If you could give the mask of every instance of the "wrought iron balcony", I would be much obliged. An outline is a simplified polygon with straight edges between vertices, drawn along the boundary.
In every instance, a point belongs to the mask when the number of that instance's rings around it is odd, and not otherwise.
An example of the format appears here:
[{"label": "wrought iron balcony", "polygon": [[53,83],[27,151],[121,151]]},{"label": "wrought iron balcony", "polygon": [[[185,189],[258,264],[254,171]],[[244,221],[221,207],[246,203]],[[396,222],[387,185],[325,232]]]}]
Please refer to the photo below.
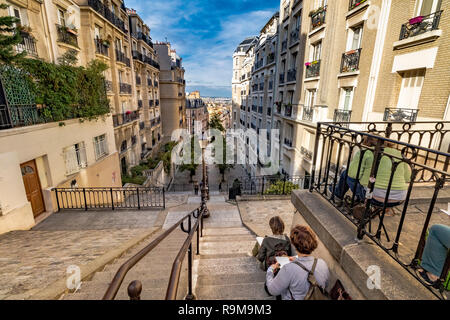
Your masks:
[{"label": "wrought iron balcony", "polygon": [[131,122],[139,119],[139,115],[138,111],[134,110],[136,111],[128,111],[124,113],[118,114],[113,115],[113,121],[114,127],[117,127]]},{"label": "wrought iron balcony", "polygon": [[30,34],[26,32],[22,31],[20,33],[22,40],[20,43],[15,46],[15,49],[17,53],[26,52],[27,55],[37,57],[36,42],[35,38]]},{"label": "wrought iron balcony", "polygon": [[350,110],[346,110],[336,109],[334,112],[333,122],[343,123],[350,122],[351,118],[352,111]]},{"label": "wrought iron balcony", "polygon": [[262,68],[264,65],[264,61],[265,60],[261,59],[260,60],[256,62],[254,66],[254,70],[256,70]]},{"label": "wrought iron balcony", "polygon": [[287,77],[287,82],[289,82],[296,81],[296,77],[297,69],[296,68],[288,70]]},{"label": "wrought iron balcony", "polygon": [[349,72],[353,72],[359,70],[359,65],[361,53],[362,48],[360,48],[356,50],[352,50],[345,53],[344,52],[342,56],[340,72],[342,73]]},{"label": "wrought iron balcony", "polygon": [[141,40],[145,42],[148,45],[153,48],[153,42],[151,41],[151,37],[147,35],[140,31],[138,32],[133,32],[131,33],[132,37],[136,38],[137,40]]},{"label": "wrought iron balcony", "polygon": [[284,144],[287,146],[292,148],[293,144],[292,138],[284,138]]},{"label": "wrought iron balcony", "polygon": [[317,61],[310,62],[305,64],[306,68],[306,78],[316,77],[320,76],[320,70],[321,60],[317,60]]},{"label": "wrought iron balcony", "polygon": [[300,152],[303,156],[306,159],[310,161],[312,160],[313,152],[309,150],[302,146]]},{"label": "wrought iron balcony", "polygon": [[119,83],[120,93],[123,94],[131,94],[132,90],[132,86],[130,84],[124,83]]},{"label": "wrought iron balcony", "polygon": [[419,110],[418,109],[402,108],[385,108],[384,116],[383,121],[393,121],[400,122],[398,121],[412,122],[416,122]]},{"label": "wrought iron balcony", "polygon": [[368,0],[350,0],[349,3],[349,11],[350,11],[359,6],[367,1]]},{"label": "wrought iron balcony", "polygon": [[99,0],[88,0],[88,5],[93,9],[118,28],[124,33],[128,33],[128,30],[126,29],[124,21],[122,20],[118,17],[106,6]]},{"label": "wrought iron balcony", "polygon": [[116,61],[123,63],[127,66],[129,67],[131,66],[130,61],[131,60],[127,57],[126,57],[125,53],[121,52],[121,51],[116,49],[115,51],[116,55]]},{"label": "wrought iron balcony", "polygon": [[292,104],[286,104],[285,106],[284,115],[287,117],[292,117],[293,109],[293,108]]},{"label": "wrought iron balcony", "polygon": [[323,25],[325,22],[326,16],[327,6],[325,6],[320,8],[315,11],[310,13],[311,19],[311,30]]},{"label": "wrought iron balcony", "polygon": [[314,108],[310,106],[303,106],[302,111],[302,120],[304,121],[308,121],[312,122],[314,117]]},{"label": "wrought iron balcony", "polygon": [[132,50],[132,56],[134,60],[138,60],[139,61],[144,62],[143,58],[142,53],[136,50]]},{"label": "wrought iron balcony", "polygon": [[156,69],[160,69],[160,67],[159,63],[152,59],[151,57],[147,56],[143,56],[143,59],[145,63],[156,68]]},{"label": "wrought iron balcony", "polygon": [[292,45],[299,41],[299,33],[300,29],[298,26],[296,29],[291,32],[290,37],[291,35],[290,40],[290,45]]},{"label": "wrought iron balcony", "polygon": [[106,41],[105,41],[101,39],[98,38],[94,39],[96,49],[96,53],[99,54],[101,54],[105,56],[109,56],[109,46]]},{"label": "wrought iron balcony", "polygon": [[419,16],[411,19],[406,23],[402,25],[400,35],[400,40],[406,39],[415,36],[431,31],[438,29],[441,16],[443,10],[436,12],[426,16]]},{"label": "wrought iron balcony", "polygon": [[7,129],[17,127],[28,126],[45,122],[41,116],[41,110],[37,108],[37,106],[33,104],[31,105],[25,105],[17,104],[8,106],[4,104],[0,104],[0,129]]},{"label": "wrought iron balcony", "polygon": [[68,44],[72,46],[78,47],[78,43],[77,40],[78,36],[76,32],[75,31],[68,28],[68,27],[57,24],[56,24],[58,39],[57,41],[60,42]]},{"label": "wrought iron balcony", "polygon": [[279,76],[279,83],[282,84],[285,82],[285,73],[281,73]]}]

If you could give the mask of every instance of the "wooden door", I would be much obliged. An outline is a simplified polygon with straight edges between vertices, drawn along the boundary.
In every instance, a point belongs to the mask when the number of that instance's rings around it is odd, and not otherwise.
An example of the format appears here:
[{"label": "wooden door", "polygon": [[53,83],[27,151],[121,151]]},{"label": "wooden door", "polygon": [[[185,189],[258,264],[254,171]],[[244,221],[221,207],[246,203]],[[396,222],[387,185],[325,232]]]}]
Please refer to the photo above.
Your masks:
[{"label": "wooden door", "polygon": [[25,187],[27,198],[30,202],[32,207],[34,217],[36,217],[45,211],[45,207],[43,199],[41,187],[35,161],[34,160],[21,164],[21,170]]}]

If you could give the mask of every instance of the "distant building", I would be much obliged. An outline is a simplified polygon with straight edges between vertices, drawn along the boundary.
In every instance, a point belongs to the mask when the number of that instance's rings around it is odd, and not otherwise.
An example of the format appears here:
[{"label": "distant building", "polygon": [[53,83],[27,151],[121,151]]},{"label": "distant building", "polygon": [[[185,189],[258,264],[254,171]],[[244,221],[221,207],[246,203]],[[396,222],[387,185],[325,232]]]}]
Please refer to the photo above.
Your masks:
[{"label": "distant building", "polygon": [[[194,91],[188,95],[188,97],[186,100],[186,126],[189,132],[192,134],[199,131],[204,131],[208,128],[209,115],[208,111],[207,106],[204,101],[200,97],[200,91]],[[201,126],[199,128],[195,126],[195,122],[201,122]]]}]

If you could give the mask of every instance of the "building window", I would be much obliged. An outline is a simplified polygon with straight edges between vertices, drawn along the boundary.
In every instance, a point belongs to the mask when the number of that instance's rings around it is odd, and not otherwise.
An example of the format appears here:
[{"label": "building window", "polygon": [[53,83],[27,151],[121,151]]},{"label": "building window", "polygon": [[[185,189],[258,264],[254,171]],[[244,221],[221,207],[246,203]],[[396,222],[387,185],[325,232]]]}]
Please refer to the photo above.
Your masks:
[{"label": "building window", "polygon": [[440,10],[442,0],[417,0],[416,5],[416,16],[426,16],[431,14]]},{"label": "building window", "polygon": [[361,48],[362,40],[363,27],[364,26],[360,25],[356,27],[354,27],[349,29],[348,35],[347,46],[347,51],[354,50]]},{"label": "building window", "polygon": [[352,108],[353,97],[354,89],[353,87],[350,87],[346,88],[342,88],[341,90],[341,94],[340,99],[339,106],[341,110],[351,110]]},{"label": "building window", "polygon": [[322,43],[321,41],[318,42],[312,45],[310,56],[310,61],[317,61],[321,59],[321,55]]},{"label": "building window", "polygon": [[62,9],[58,8],[57,15],[59,25],[64,26],[66,25],[65,18],[65,11]]},{"label": "building window", "polygon": [[399,108],[404,108],[417,109],[421,93],[424,80],[425,73],[425,69],[415,70],[407,71],[402,74],[402,83],[397,106]]},{"label": "building window", "polygon": [[82,168],[87,167],[87,161],[85,148],[84,141],[71,146],[64,149],[64,156],[66,167],[66,174],[69,175],[78,172]]},{"label": "building window", "polygon": [[313,107],[315,103],[316,90],[308,90],[306,91],[305,106],[309,107]]},{"label": "building window", "polygon": [[98,160],[107,155],[108,155],[108,148],[106,136],[107,135],[103,134],[94,138],[94,145],[96,160]]}]

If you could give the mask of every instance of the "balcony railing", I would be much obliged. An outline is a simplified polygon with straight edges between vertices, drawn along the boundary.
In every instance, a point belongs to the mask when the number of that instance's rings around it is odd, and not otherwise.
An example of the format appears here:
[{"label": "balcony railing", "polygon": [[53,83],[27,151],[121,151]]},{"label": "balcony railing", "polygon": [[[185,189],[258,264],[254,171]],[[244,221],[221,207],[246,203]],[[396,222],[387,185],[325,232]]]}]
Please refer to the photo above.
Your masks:
[{"label": "balcony railing", "polygon": [[[387,254],[416,280],[411,285],[422,285],[439,299],[445,300],[444,284],[447,280],[450,267],[450,255],[445,249],[438,269],[435,273],[438,279],[434,286],[425,283],[419,273],[424,267],[423,263],[430,238],[432,225],[448,225],[448,216],[439,214],[439,207],[447,207],[444,193],[448,190],[449,176],[450,150],[443,140],[450,130],[450,122],[422,122],[418,123],[390,122],[354,123],[359,130],[350,129],[334,123],[318,123],[317,129],[312,171],[310,192],[315,192],[333,205],[353,226],[355,236],[361,241],[369,240],[374,245],[379,247],[382,254]],[[348,167],[354,165],[356,172],[362,172],[363,161],[359,161],[351,150],[358,151],[360,159],[366,158],[365,154],[369,154],[371,159],[364,169],[370,174],[367,182],[362,182],[363,174],[356,174],[355,185],[365,184],[361,193],[349,191],[346,196],[337,184],[348,179]],[[419,212],[415,206],[421,199],[425,199]],[[438,150],[434,146],[445,145],[445,149]]]},{"label": "balcony railing", "polygon": [[286,104],[285,106],[284,115],[287,117],[292,117],[293,111],[292,113],[293,109],[293,106],[290,104]]},{"label": "balcony railing", "polygon": [[312,122],[313,121],[314,113],[314,108],[310,106],[303,106],[302,115],[302,120],[304,121],[308,121]]},{"label": "balcony railing", "polygon": [[36,42],[36,41],[32,35],[26,32],[22,31],[20,34],[22,38],[21,42],[15,46],[16,53],[20,53],[25,51],[28,55],[32,56],[37,57]]},{"label": "balcony railing", "polygon": [[302,146],[300,150],[300,152],[303,156],[306,159],[310,161],[312,160],[313,152],[309,150]]},{"label": "balcony railing", "polygon": [[350,0],[349,3],[349,11],[350,11],[359,6],[367,1],[368,0]]},{"label": "balcony railing", "polygon": [[393,121],[397,122],[401,121],[412,122],[412,123],[416,122],[419,110],[418,109],[402,108],[386,108],[384,114],[383,122],[384,121]]},{"label": "balcony railing", "polygon": [[400,40],[406,39],[415,36],[434,30],[438,29],[441,16],[443,10],[436,12],[426,16],[419,16],[411,19],[406,23],[402,25],[400,35]]},{"label": "balcony railing", "polygon": [[122,20],[118,17],[107,7],[99,0],[88,0],[88,5],[93,9],[118,28],[124,33],[128,33],[128,30],[126,29],[124,21]]},{"label": "balcony railing", "polygon": [[287,77],[287,82],[289,82],[296,81],[296,77],[297,69],[296,68],[288,70]]},{"label": "balcony railing", "polygon": [[143,56],[143,59],[145,63],[156,68],[156,69],[160,69],[160,67],[159,63],[152,59],[151,57],[147,56]]},{"label": "balcony railing", "polygon": [[300,29],[298,26],[296,29],[291,32],[290,37],[291,35],[290,40],[290,44],[291,46],[297,42],[299,41],[299,33]]},{"label": "balcony railing", "polygon": [[36,124],[43,123],[44,119],[41,115],[41,110],[36,107],[36,105],[10,105],[9,107],[3,104],[0,104],[0,129],[6,129],[16,127],[28,126]]},{"label": "balcony railing", "polygon": [[132,90],[132,86],[130,84],[124,83],[119,83],[120,93],[123,94],[131,94]]},{"label": "balcony railing", "polygon": [[293,145],[293,143],[292,138],[284,138],[284,144],[289,147],[292,147]]},{"label": "balcony railing", "polygon": [[72,30],[65,26],[63,26],[56,24],[58,38],[58,42],[60,42],[68,44],[72,46],[78,47],[78,42],[77,40],[78,36],[75,31]]},{"label": "balcony railing", "polygon": [[135,38],[143,41],[148,45],[153,48],[153,42],[151,40],[150,36],[147,35],[141,32],[132,32],[131,35]]},{"label": "balcony railing", "polygon": [[306,68],[306,78],[316,77],[320,76],[320,70],[321,60],[315,60],[317,61],[310,62],[305,64]]},{"label": "balcony railing", "polygon": [[343,123],[350,122],[352,111],[350,110],[345,110],[336,109],[334,112],[333,121],[339,123]]},{"label": "balcony railing", "polygon": [[97,39],[94,39],[96,49],[96,53],[99,54],[101,54],[105,56],[109,56],[109,45],[108,45],[101,39],[95,38]]},{"label": "balcony railing", "polygon": [[113,123],[114,127],[117,127],[131,122],[139,119],[139,115],[138,111],[129,111],[127,112],[113,115]]},{"label": "balcony railing", "polygon": [[310,13],[311,17],[311,30],[312,30],[324,24],[325,22],[327,7],[328,6],[323,6],[325,7],[320,8],[315,11]]},{"label": "balcony railing", "polygon": [[121,51],[116,49],[115,51],[116,55],[116,61],[123,63],[127,66],[129,67],[131,66],[130,61],[131,60],[127,57],[126,57],[125,53],[121,52]]},{"label": "balcony railing", "polygon": [[113,90],[113,88],[112,81],[108,80],[105,80],[105,88],[107,92],[112,92]]},{"label": "balcony railing", "polygon": [[136,50],[132,50],[132,56],[134,60],[138,60],[139,61],[144,62],[143,58],[142,53]]},{"label": "balcony railing", "polygon": [[254,70],[256,70],[262,68],[264,65],[264,61],[265,60],[261,59],[260,60],[256,62],[254,66]]},{"label": "balcony railing", "polygon": [[344,52],[342,56],[340,72],[342,73],[349,72],[353,72],[359,70],[359,65],[361,53],[362,48],[355,50],[353,50],[349,51],[345,53]]}]

